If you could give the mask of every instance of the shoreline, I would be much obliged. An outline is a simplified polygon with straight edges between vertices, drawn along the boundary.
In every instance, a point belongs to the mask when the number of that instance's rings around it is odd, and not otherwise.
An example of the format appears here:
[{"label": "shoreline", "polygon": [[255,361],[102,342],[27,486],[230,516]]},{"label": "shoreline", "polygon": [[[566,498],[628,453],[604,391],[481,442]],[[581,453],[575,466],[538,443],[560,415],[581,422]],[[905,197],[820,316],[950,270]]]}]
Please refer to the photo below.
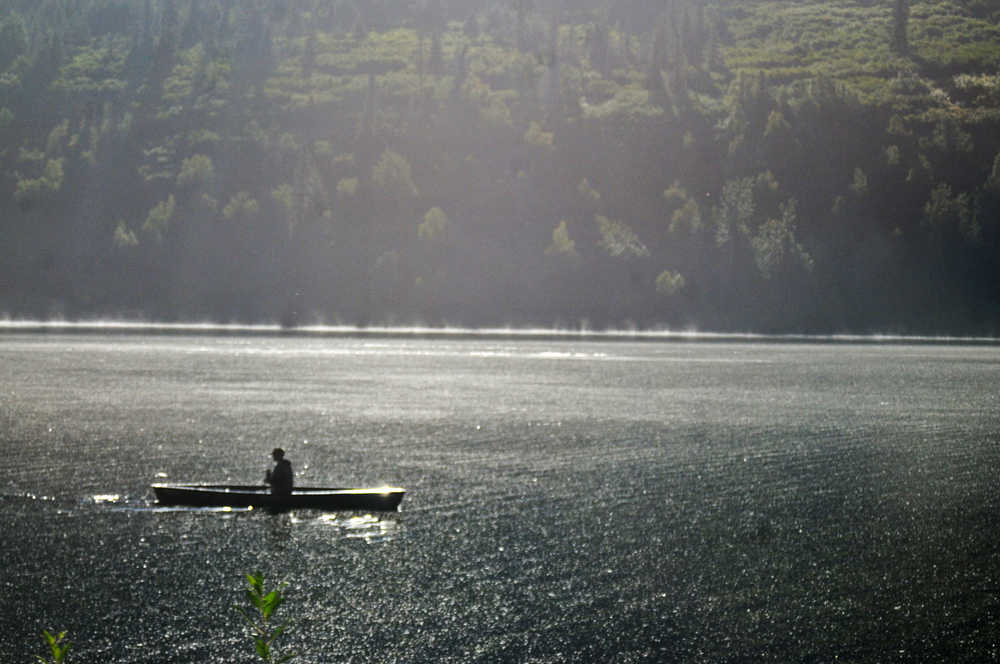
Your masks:
[{"label": "shoreline", "polygon": [[76,334],[258,336],[263,337],[372,338],[482,340],[500,339],[505,340],[542,341],[550,340],[589,341],[690,342],[699,343],[775,343],[893,345],[964,345],[987,346],[1000,345],[1000,337],[945,335],[867,334],[836,334],[717,332],[690,330],[650,329],[622,329],[596,330],[583,328],[497,327],[474,328],[441,326],[379,326],[323,325],[283,326],[278,324],[213,323],[209,322],[169,323],[127,321],[64,321],[0,320],[0,334]]}]

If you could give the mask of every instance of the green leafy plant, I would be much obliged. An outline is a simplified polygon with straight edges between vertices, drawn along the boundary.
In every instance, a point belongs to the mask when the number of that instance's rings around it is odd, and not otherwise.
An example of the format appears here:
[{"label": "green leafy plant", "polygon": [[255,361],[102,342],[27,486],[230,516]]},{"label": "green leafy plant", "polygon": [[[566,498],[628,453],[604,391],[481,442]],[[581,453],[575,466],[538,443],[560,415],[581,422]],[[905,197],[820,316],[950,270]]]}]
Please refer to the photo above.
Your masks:
[{"label": "green leafy plant", "polygon": [[70,642],[65,641],[66,631],[61,632],[56,635],[51,634],[48,630],[43,630],[42,634],[46,641],[51,652],[51,660],[36,655],[37,661],[44,663],[52,662],[57,664],[65,661],[70,647]]},{"label": "green leafy plant", "polygon": [[257,613],[253,615],[241,606],[234,607],[241,613],[253,630],[253,637],[256,651],[261,660],[278,664],[289,661],[297,656],[294,652],[277,658],[272,649],[276,640],[284,633],[288,623],[283,623],[276,628],[272,627],[272,620],[276,611],[284,601],[283,590],[287,583],[267,592],[265,588],[263,575],[259,572],[246,574],[248,585],[245,591],[246,598]]}]

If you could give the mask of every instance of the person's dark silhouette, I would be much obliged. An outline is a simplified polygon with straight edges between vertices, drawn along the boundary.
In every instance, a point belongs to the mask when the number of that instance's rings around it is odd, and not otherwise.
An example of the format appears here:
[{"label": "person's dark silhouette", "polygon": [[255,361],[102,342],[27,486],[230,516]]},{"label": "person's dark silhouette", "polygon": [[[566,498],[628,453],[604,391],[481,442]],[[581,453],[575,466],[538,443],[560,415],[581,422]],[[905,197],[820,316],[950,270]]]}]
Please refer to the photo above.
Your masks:
[{"label": "person's dark silhouette", "polygon": [[265,482],[271,486],[271,494],[286,495],[292,493],[293,483],[293,471],[290,462],[284,458],[284,451],[280,448],[275,448],[271,454],[276,464],[273,470],[267,470],[265,478]]}]

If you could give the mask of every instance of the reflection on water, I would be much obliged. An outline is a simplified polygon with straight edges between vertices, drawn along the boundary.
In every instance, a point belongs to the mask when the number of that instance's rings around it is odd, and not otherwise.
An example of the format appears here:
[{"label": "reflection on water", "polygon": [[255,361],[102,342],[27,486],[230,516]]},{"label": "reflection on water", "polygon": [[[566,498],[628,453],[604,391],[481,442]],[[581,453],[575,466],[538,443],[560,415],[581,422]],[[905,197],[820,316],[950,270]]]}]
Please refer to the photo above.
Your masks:
[{"label": "reflection on water", "polygon": [[120,502],[121,498],[121,494],[96,494],[91,497],[91,501],[95,504],[116,504]]},{"label": "reflection on water", "polygon": [[17,492],[19,493],[0,494],[0,501],[19,501],[34,501],[51,502],[55,501],[55,497],[46,495],[40,495],[29,492]]},{"label": "reflection on water", "polygon": [[[157,513],[225,514],[257,512],[262,520],[262,527],[268,534],[269,538],[278,543],[290,541],[297,530],[304,529],[316,530],[322,528],[344,539],[358,539],[371,543],[392,541],[400,534],[401,522],[398,513],[375,514],[352,512],[320,512],[312,510],[271,510],[251,507],[209,506],[163,506],[153,503],[135,501],[119,494],[96,494],[83,499],[80,504],[118,511]],[[51,500],[45,497],[25,496],[30,499]]]},{"label": "reflection on water", "polygon": [[161,506],[155,505],[125,507],[121,508],[130,511],[135,511],[161,513],[176,512],[207,513],[222,513],[249,512],[253,511],[253,507],[208,506],[204,507],[180,506]]},{"label": "reflection on water", "polygon": [[391,541],[400,533],[400,520],[398,516],[391,514],[385,515],[324,513],[312,519],[293,518],[295,523],[311,524],[317,527],[331,528],[346,539],[360,539],[370,543]]},{"label": "reflection on water", "polygon": [[291,542],[293,538],[293,518],[291,512],[287,511],[270,511],[267,515],[265,528],[269,541],[276,546],[280,550],[284,550]]},{"label": "reflection on water", "polygon": [[257,512],[260,516],[262,527],[274,541],[291,540],[295,530],[326,528],[345,539],[360,539],[371,543],[392,541],[400,532],[399,514],[362,514],[355,512],[317,512],[310,510],[272,510],[249,507],[195,507],[183,505],[132,504],[117,494],[99,494],[85,499],[83,503],[119,511],[153,513],[228,514]]}]

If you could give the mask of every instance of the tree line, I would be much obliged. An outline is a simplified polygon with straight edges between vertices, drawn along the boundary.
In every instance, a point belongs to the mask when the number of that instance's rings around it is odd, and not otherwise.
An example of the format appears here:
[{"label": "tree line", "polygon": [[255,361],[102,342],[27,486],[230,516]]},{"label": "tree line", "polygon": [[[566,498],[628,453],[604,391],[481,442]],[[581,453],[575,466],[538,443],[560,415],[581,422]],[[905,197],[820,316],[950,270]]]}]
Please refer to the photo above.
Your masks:
[{"label": "tree line", "polygon": [[312,0],[3,0],[0,22],[0,219],[4,239],[0,275],[0,311],[10,316],[311,323],[692,327],[723,331],[995,334],[1000,316],[1000,271],[996,263],[1000,206],[1000,2],[820,2],[481,0],[476,2]]}]

